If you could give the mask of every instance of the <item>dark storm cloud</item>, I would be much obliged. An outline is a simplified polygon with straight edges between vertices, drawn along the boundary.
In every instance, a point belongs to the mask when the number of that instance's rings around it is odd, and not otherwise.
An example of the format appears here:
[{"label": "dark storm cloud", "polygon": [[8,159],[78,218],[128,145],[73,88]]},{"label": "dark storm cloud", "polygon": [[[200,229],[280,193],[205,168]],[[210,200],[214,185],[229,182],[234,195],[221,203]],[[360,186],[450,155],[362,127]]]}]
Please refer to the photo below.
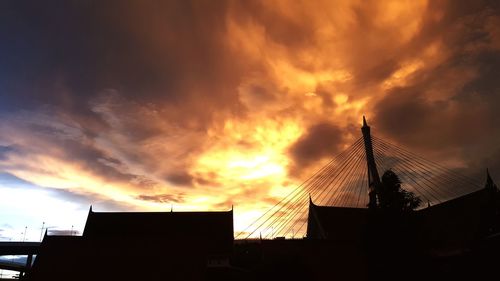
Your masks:
[{"label": "dark storm cloud", "polygon": [[157,194],[155,195],[139,195],[137,198],[141,200],[148,201],[150,201],[160,203],[179,203],[184,201],[183,197],[185,196],[182,194]]},{"label": "dark storm cloud", "polygon": [[463,59],[462,63],[467,64],[465,51],[475,44],[489,42],[486,18],[487,19],[498,15],[498,1],[429,1],[426,5],[414,35],[407,40],[402,40],[399,31],[408,31],[391,25],[380,25],[374,11],[380,8],[379,3],[369,1],[363,5],[353,7],[356,21],[349,30],[347,47],[351,55],[346,56],[347,66],[353,74],[354,80],[350,88],[351,94],[356,95],[375,95],[373,87],[382,83],[403,66],[406,61],[422,57],[430,45],[441,42],[445,45],[443,50],[447,55],[452,54],[456,55],[455,59]]},{"label": "dark storm cloud", "polygon": [[0,160],[4,159],[6,158],[6,154],[13,151],[14,150],[12,146],[1,146],[0,144]]},{"label": "dark storm cloud", "polygon": [[390,90],[374,107],[376,115],[375,123],[382,134],[386,135],[398,142],[421,151],[436,151],[442,155],[454,154],[458,151],[471,169],[483,171],[487,163],[493,166],[493,174],[500,175],[500,163],[494,159],[499,159],[497,145],[500,140],[500,135],[497,126],[500,120],[497,113],[500,102],[500,80],[496,78],[500,73],[500,47],[498,43],[498,26],[492,29],[492,23],[498,22],[499,12],[498,3],[486,1],[457,4],[451,3],[442,11],[446,13],[441,22],[429,24],[423,28],[419,37],[424,39],[441,37],[446,58],[438,65],[422,69],[404,86]]},{"label": "dark storm cloud", "polygon": [[[69,163],[78,163],[81,169],[85,170],[105,179],[115,182],[140,182],[142,176],[127,172],[124,164],[120,160],[115,158],[98,146],[93,138],[87,137],[80,127],[76,126],[70,122],[58,122],[54,118],[45,120],[43,115],[37,118],[20,121],[12,121],[10,126],[15,127],[16,133],[30,134],[21,138],[36,139],[36,144],[25,140],[21,143],[17,143],[7,146],[2,146],[0,150],[0,159],[6,160],[11,156],[27,158],[31,155],[42,155],[47,154]],[[141,181],[142,188],[150,188],[154,183],[147,184]],[[9,165],[8,161],[0,163],[0,167],[6,169]],[[23,169],[22,164],[18,164],[16,169]],[[4,136],[6,140],[10,136]],[[41,171],[45,167],[40,167]],[[12,129],[6,130],[6,133]]]},{"label": "dark storm cloud", "polygon": [[[191,186],[192,182],[187,171],[190,155],[198,152],[203,135],[213,121],[213,115],[243,114],[236,92],[243,66],[234,58],[225,41],[227,6],[225,1],[67,1],[28,2],[20,1],[6,1],[1,3],[0,34],[3,43],[0,47],[0,99],[0,115],[17,114],[21,111],[34,112],[46,107],[45,114],[54,116],[50,123],[70,123],[80,134],[77,139],[63,137],[67,133],[52,124],[31,124],[29,129],[46,143],[50,143],[61,150],[57,156],[81,165],[83,169],[112,181],[138,182],[142,176],[125,170],[127,164],[136,163],[139,170],[155,173],[161,178],[175,185]],[[156,138],[176,137],[187,132],[199,132],[196,137],[185,138],[183,158],[170,154],[163,162],[175,163],[166,168],[160,165],[158,159],[145,156],[141,144]],[[106,148],[96,142],[100,138],[120,138],[121,144],[112,139]],[[257,101],[266,95],[266,89],[256,86],[254,90]],[[33,152],[34,147],[22,147],[22,153]],[[163,177],[164,169],[171,170],[171,175]],[[156,184],[152,178],[149,183]]]},{"label": "dark storm cloud", "polygon": [[169,174],[166,176],[166,180],[176,185],[183,186],[191,186],[194,180],[192,176],[187,173],[172,173],[174,174]]},{"label": "dark storm cloud", "polygon": [[63,236],[77,236],[81,234],[80,231],[72,229],[51,229],[47,231],[48,233],[48,235]]},{"label": "dark storm cloud", "polygon": [[307,132],[296,141],[290,148],[290,153],[297,168],[304,167],[324,157],[329,156],[333,157],[338,150],[340,145],[343,143],[343,133],[342,129],[335,125],[330,123],[319,123],[308,128]]},{"label": "dark storm cloud", "polygon": [[[419,91],[424,89],[405,87],[394,90],[377,104],[377,113],[375,121],[381,133],[387,135],[401,143],[417,148],[442,149],[449,149],[471,145],[483,141],[489,136],[496,137],[497,133],[494,127],[495,120],[487,117],[495,110],[484,98],[472,97],[458,99],[453,97],[445,100],[428,100]],[[492,99],[488,102],[496,102],[496,99]]]},{"label": "dark storm cloud", "polygon": [[[252,21],[262,24],[266,27],[266,33],[271,41],[288,47],[295,50],[300,49],[305,49],[314,43],[314,26],[304,21],[304,18],[287,16],[283,11],[264,1],[233,1],[231,6],[235,15],[234,19],[239,22]],[[298,2],[292,3],[299,7],[306,8],[303,3]],[[287,5],[287,2],[278,3],[277,7],[282,4]]]},{"label": "dark storm cloud", "polygon": [[68,140],[60,141],[59,144],[64,151],[69,153],[65,155],[61,155],[61,159],[65,159],[70,161],[73,159],[78,159],[78,162],[83,166],[82,168],[95,174],[114,181],[131,181],[137,178],[139,176],[121,171],[118,167],[122,166],[120,160],[113,158],[106,153],[90,145],[86,145],[76,141]]},{"label": "dark storm cloud", "polygon": [[[88,101],[105,89],[116,89],[128,99],[141,102],[176,103],[188,107],[193,101],[193,97],[201,98],[205,107],[222,108],[232,107],[236,102],[228,92],[236,85],[232,73],[237,73],[235,66],[224,59],[226,50],[220,39],[224,28],[225,2],[191,1],[110,1],[67,2],[53,1],[42,2],[6,1],[2,4],[0,37],[4,43],[0,48],[1,71],[0,86],[4,110],[48,104],[53,104],[66,109],[76,115],[99,122],[99,117],[88,108]],[[209,116],[206,111],[190,112],[199,123]]]}]

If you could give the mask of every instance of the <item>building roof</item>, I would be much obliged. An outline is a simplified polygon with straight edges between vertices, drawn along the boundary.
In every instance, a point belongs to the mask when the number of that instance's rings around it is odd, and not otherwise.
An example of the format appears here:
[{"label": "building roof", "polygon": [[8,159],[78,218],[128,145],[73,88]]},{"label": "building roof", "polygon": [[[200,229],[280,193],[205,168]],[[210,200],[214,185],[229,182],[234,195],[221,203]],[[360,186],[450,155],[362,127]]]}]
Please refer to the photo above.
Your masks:
[{"label": "building roof", "polygon": [[[489,213],[493,212],[487,207],[492,204],[499,204],[491,201],[492,193],[490,189],[484,188],[478,191],[435,205],[411,213],[410,227],[419,241],[430,248],[437,249],[454,249],[467,247],[484,232],[484,228],[490,226],[492,217]],[[390,228],[391,221],[372,220],[371,211],[366,208],[347,208],[341,207],[319,206],[310,201],[307,235],[308,238],[333,240],[342,242],[353,241],[360,241],[370,228],[375,226],[370,222],[387,223]]]},{"label": "building roof", "polygon": [[175,241],[175,243],[180,243],[201,244],[217,252],[226,252],[231,251],[234,237],[233,232],[233,214],[232,210],[228,211],[214,212],[93,212],[91,207],[89,212],[83,235],[84,239],[93,240],[105,239],[124,240],[130,241],[139,240],[163,241],[160,243],[168,243],[164,241]]},{"label": "building roof", "polygon": [[233,211],[211,212],[94,212],[90,209],[84,230],[83,236],[88,238],[110,236],[157,236],[168,237],[187,236],[192,237],[205,236],[221,236],[232,239],[233,235]]},{"label": "building roof", "polygon": [[323,239],[330,239],[343,241],[359,239],[361,235],[363,235],[368,217],[369,210],[364,208],[351,208],[341,207],[321,206],[315,205],[310,199],[307,235],[308,238]]},{"label": "building roof", "polygon": [[417,211],[416,213],[419,224],[418,236],[426,240],[426,243],[435,248],[449,248],[466,247],[471,242],[480,237],[489,223],[490,218],[487,207],[492,203],[489,199],[491,193],[488,189],[484,188],[475,192]]},{"label": "building roof", "polygon": [[160,280],[164,278],[175,280],[202,280],[205,273],[207,258],[216,255],[228,255],[232,252],[233,232],[233,210],[224,212],[94,212],[90,209],[83,236],[56,236],[46,235],[40,247],[40,252],[36,260],[29,280]]},{"label": "building roof", "polygon": [[[76,266],[86,260],[85,257],[87,248],[81,236],[71,236],[45,235],[41,244],[39,253],[37,255],[30,274],[29,273],[30,280],[50,280],[54,275],[61,276],[70,276],[73,274],[80,274],[82,270],[76,271]],[[55,280],[60,280],[56,278]]]}]

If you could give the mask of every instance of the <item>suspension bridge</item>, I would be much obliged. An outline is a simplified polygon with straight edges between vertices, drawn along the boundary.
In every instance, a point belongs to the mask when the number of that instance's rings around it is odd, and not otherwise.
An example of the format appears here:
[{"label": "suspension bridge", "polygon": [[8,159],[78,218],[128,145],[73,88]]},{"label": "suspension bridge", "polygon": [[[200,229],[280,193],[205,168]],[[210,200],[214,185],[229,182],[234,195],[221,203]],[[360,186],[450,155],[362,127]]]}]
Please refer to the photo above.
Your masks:
[{"label": "suspension bridge", "polygon": [[422,202],[417,210],[440,204],[482,190],[483,186],[474,180],[430,160],[424,158],[404,148],[371,134],[369,126],[363,116],[362,136],[349,147],[334,157],[330,161],[251,224],[235,236],[239,239],[256,238],[269,239],[278,238],[301,238],[306,236],[310,204],[342,208],[368,209],[377,207],[377,188],[380,184],[379,172],[391,170],[397,174],[402,182],[401,188],[418,196]]},{"label": "suspension bridge", "polygon": [[[222,212],[162,212],[154,213],[132,212],[94,212],[91,207],[82,236],[58,236],[46,235],[39,248],[35,262],[17,270],[28,272],[26,280],[161,280],[166,277],[184,280],[332,280],[332,271],[338,280],[399,280],[402,276],[409,280],[421,280],[430,276],[449,279],[462,277],[464,273],[474,275],[491,272],[498,257],[500,246],[500,193],[489,176],[485,187],[463,175],[371,134],[369,126],[363,117],[362,136],[349,147],[337,155],[245,229],[234,237],[233,210]],[[378,173],[392,170],[401,180],[401,189],[418,196],[422,203],[413,211],[398,217],[383,211],[385,178]],[[11,249],[25,253],[28,249],[12,245]],[[460,262],[464,258],[471,262],[466,267]],[[124,269],[142,269],[130,272]]]}]

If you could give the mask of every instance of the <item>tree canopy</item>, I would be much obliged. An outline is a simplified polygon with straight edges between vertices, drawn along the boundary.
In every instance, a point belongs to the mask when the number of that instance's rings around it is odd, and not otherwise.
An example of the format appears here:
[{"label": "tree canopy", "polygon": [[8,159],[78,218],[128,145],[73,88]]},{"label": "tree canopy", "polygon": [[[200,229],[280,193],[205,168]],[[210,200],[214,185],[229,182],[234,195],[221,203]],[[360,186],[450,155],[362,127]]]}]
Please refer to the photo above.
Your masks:
[{"label": "tree canopy", "polygon": [[384,171],[381,181],[381,187],[378,194],[379,204],[379,208],[397,212],[407,212],[412,211],[419,207],[422,201],[419,197],[412,192],[407,191],[401,188],[402,183],[400,179],[396,173],[391,170]]}]

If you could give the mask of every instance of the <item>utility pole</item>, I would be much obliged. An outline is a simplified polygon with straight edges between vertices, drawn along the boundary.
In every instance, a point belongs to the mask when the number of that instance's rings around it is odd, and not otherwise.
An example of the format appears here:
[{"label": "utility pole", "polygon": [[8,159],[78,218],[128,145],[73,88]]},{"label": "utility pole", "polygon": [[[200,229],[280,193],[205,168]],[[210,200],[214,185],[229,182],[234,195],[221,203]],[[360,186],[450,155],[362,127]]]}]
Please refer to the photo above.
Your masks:
[{"label": "utility pole", "polygon": [[361,129],[363,136],[365,150],[365,154],[367,163],[368,181],[369,185],[369,202],[368,207],[371,209],[375,209],[377,206],[377,195],[379,191],[380,187],[380,179],[377,168],[373,152],[372,140],[371,139],[370,128],[367,123],[364,115],[363,118],[363,125]]}]

